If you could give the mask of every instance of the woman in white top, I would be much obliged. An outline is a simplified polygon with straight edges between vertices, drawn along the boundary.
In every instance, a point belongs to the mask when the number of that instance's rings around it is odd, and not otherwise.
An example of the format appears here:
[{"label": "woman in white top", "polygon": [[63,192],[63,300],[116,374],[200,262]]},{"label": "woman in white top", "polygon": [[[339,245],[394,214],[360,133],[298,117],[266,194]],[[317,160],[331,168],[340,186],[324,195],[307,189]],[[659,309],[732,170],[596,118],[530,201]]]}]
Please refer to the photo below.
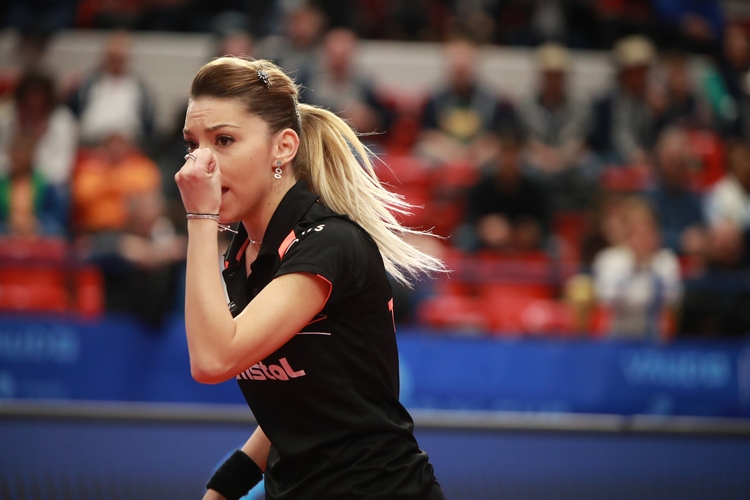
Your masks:
[{"label": "woman in white top", "polygon": [[610,332],[612,336],[638,338],[663,338],[669,333],[664,321],[670,312],[679,306],[683,291],[680,265],[676,255],[662,245],[656,212],[644,199],[635,197],[625,201],[622,212],[627,235],[624,244],[603,249],[594,259],[593,270],[597,300],[609,307],[612,317]]}]

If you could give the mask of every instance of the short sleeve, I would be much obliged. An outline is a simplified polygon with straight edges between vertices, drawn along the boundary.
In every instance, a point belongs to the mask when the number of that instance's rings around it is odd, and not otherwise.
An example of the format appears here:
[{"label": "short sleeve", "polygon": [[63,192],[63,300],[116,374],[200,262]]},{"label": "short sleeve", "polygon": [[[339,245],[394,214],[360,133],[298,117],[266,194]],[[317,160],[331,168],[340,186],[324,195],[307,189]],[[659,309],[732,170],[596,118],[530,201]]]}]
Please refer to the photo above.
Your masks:
[{"label": "short sleeve", "polygon": [[362,233],[353,224],[336,219],[328,219],[313,225],[299,233],[286,249],[280,249],[281,257],[281,265],[275,277],[298,272],[315,274],[329,282],[332,287],[326,306],[334,304],[353,291],[357,281],[357,274],[365,267],[363,237]]}]

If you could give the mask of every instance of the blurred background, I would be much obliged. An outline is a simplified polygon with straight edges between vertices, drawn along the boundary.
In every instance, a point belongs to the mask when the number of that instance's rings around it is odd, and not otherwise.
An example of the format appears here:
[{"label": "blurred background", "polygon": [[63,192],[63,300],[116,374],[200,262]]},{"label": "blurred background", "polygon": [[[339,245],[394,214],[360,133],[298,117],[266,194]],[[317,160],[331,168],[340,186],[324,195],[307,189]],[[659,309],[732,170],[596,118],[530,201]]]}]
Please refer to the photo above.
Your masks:
[{"label": "blurred background", "polygon": [[349,121],[379,158],[379,179],[418,207],[402,221],[441,237],[412,239],[415,245],[444,259],[453,271],[448,277],[424,278],[410,290],[393,284],[401,367],[401,400],[414,413],[419,444],[429,452],[448,499],[750,498],[750,1],[740,0],[10,0],[0,4],[0,499],[200,498],[209,471],[252,433],[254,422],[234,382],[202,387],[190,378],[182,315],[186,242],[185,214],[173,178],[185,152],[182,130],[191,78],[205,62],[225,53],[272,59],[303,85],[302,101],[326,107]]}]

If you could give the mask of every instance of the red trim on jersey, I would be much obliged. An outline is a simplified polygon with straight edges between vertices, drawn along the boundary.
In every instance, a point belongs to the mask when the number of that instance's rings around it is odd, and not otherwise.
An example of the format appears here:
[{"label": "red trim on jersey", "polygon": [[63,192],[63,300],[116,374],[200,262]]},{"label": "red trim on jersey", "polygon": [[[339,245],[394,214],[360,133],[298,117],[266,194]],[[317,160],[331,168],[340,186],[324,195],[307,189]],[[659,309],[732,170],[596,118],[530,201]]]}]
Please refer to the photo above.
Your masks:
[{"label": "red trim on jersey", "polygon": [[[236,256],[235,257],[236,262],[240,262],[241,259],[250,242],[249,243],[249,239],[247,239],[239,249]],[[224,268],[226,269],[230,267],[230,263],[227,259],[224,262]]]},{"label": "red trim on jersey", "polygon": [[286,237],[281,244],[278,249],[278,254],[280,259],[283,259],[284,255],[292,243],[296,236],[293,229]]},{"label": "red trim on jersey", "polygon": [[328,283],[329,287],[329,291],[327,296],[324,302],[323,307],[321,307],[321,311],[322,311],[331,295],[333,286],[331,282],[323,276],[319,274],[315,274],[327,283]]},{"label": "red trim on jersey", "polygon": [[236,260],[239,262],[247,248],[250,242],[248,238],[243,244],[240,248],[237,254]]},{"label": "red trim on jersey", "polygon": [[307,326],[314,323],[327,319],[327,315],[320,315],[319,317],[316,315],[317,316],[306,325]]},{"label": "red trim on jersey", "polygon": [[388,303],[388,307],[390,312],[391,312],[393,325],[394,333],[396,330],[395,318],[394,307],[394,302],[393,298],[391,298]]}]

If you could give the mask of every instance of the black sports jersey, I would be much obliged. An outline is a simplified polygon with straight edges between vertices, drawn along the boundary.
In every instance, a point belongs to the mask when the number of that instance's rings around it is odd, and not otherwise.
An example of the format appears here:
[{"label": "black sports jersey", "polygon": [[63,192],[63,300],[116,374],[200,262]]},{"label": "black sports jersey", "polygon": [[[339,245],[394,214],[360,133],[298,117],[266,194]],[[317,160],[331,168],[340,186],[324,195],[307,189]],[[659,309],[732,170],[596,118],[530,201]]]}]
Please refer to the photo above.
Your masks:
[{"label": "black sports jersey", "polygon": [[391,289],[380,253],[373,239],[359,225],[321,205],[301,180],[285,196],[270,220],[258,255],[246,279],[244,256],[248,236],[241,225],[226,254],[224,275],[233,315],[237,315],[274,277],[297,272],[313,273],[332,284],[325,307],[305,328],[275,352],[236,377],[249,406],[272,445],[266,470],[266,499],[380,499],[387,500],[424,498],[434,479],[433,468],[413,437],[413,420],[398,400],[398,357],[393,320]]}]

